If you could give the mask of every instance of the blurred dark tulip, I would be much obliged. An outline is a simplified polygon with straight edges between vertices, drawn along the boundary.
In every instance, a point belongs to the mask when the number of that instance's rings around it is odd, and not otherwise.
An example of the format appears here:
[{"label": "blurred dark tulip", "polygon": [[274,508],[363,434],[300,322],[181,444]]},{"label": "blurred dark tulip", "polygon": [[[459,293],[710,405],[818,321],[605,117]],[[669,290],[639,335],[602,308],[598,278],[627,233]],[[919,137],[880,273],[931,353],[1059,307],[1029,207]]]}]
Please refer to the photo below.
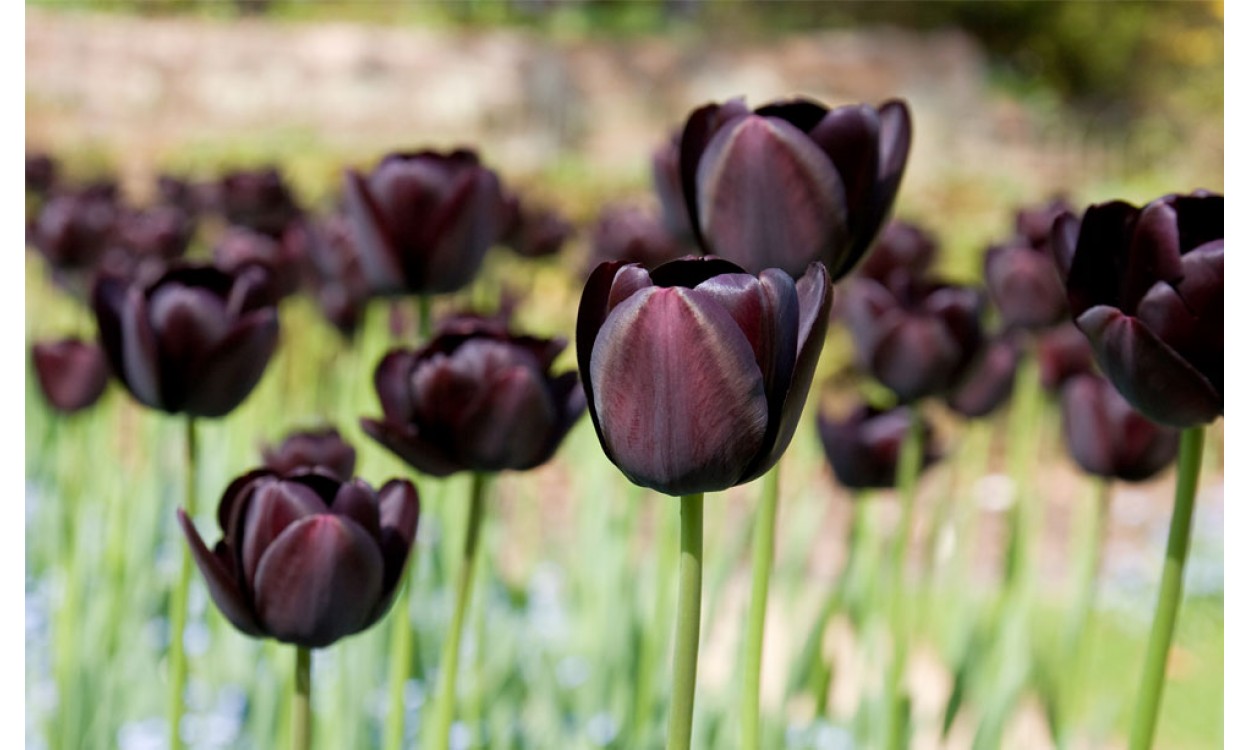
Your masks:
[{"label": "blurred dark tulip", "polygon": [[215,266],[235,274],[248,265],[260,265],[269,272],[275,293],[282,297],[294,294],[299,288],[304,267],[303,244],[293,239],[287,242],[284,237],[274,238],[241,226],[232,226],[222,235],[213,251]]},{"label": "blurred dark tulip", "polygon": [[1008,401],[1012,394],[1020,355],[1019,345],[1012,337],[1000,336],[986,342],[955,385],[945,396],[946,403],[950,408],[966,418],[979,418],[990,414]]},{"label": "blurred dark tulip", "polygon": [[1064,196],[1056,196],[1045,204],[1023,207],[1018,210],[1016,216],[1016,232],[1028,245],[1036,249],[1049,251],[1051,232],[1055,219],[1064,214],[1075,210]]},{"label": "blurred dark tulip", "polygon": [[219,181],[216,194],[217,206],[229,224],[240,225],[274,238],[279,238],[290,223],[302,214],[290,188],[277,168],[271,166],[252,170],[238,170],[227,173]]},{"label": "blurred dark tulip", "polygon": [[42,196],[48,194],[56,184],[59,171],[59,167],[56,161],[49,155],[45,153],[29,153],[25,154],[25,189],[29,192]]},{"label": "blurred dark tulip", "polygon": [[262,451],[265,467],[279,474],[291,474],[301,469],[320,469],[343,481],[351,478],[355,469],[356,461],[356,450],[343,440],[338,431],[331,426],[320,429],[290,433],[279,446],[265,446]]},{"label": "blurred dark tulip", "polygon": [[119,243],[133,256],[141,258],[151,258],[168,261],[183,257],[194,235],[195,225],[193,217],[182,208],[172,205],[158,205],[142,210],[130,210],[122,212],[119,217],[117,228]]},{"label": "blurred dark tulip", "polygon": [[162,174],[157,177],[157,201],[159,205],[177,207],[191,217],[197,217],[205,207],[206,197],[202,194],[207,190],[213,189],[198,186],[189,181],[172,175]]},{"label": "blurred dark tulip", "polygon": [[51,196],[43,206],[32,229],[32,243],[54,269],[64,271],[85,271],[95,265],[116,238],[116,226],[120,209],[114,189],[105,184],[71,192],[62,192]]},{"label": "blurred dark tulip", "polygon": [[937,255],[937,245],[932,235],[917,225],[897,220],[888,222],[871,250],[855,270],[855,275],[873,279],[886,285],[895,272],[914,277],[921,277],[928,273]]},{"label": "blurred dark tulip", "polygon": [[1179,431],[1153,422],[1134,410],[1108,381],[1091,373],[1072,376],[1064,385],[1061,397],[1064,435],[1069,454],[1087,472],[1101,477],[1143,482],[1172,463],[1178,451]]},{"label": "blurred dark tulip", "polygon": [[515,194],[510,194],[505,203],[506,227],[501,243],[523,257],[538,258],[557,254],[574,231],[572,225],[553,208],[536,207],[521,202]]},{"label": "blurred dark tulip", "polygon": [[756,479],[777,463],[792,438],[807,395],[826,332],[832,295],[828,270],[814,262],[797,283],[781,269],[769,269],[754,277],[729,261],[709,256],[676,260],[649,272],[639,264],[603,263],[592,273],[583,293],[577,320],[577,355],[590,412],[605,454],[633,483],[672,495],[718,491]]},{"label": "blurred dark tulip", "polygon": [[[883,411],[864,404],[854,408],[844,419],[839,420],[822,410],[818,416],[818,427],[821,440],[827,458],[839,483],[850,489],[890,488],[896,485],[897,467],[902,445],[909,431],[911,418],[909,409],[901,407]],[[927,422],[923,424],[924,443],[922,468],[932,464],[940,457],[934,445],[932,428]]]},{"label": "blurred dark tulip", "polygon": [[1037,339],[1036,349],[1041,383],[1046,392],[1054,393],[1058,391],[1066,380],[1074,375],[1093,372],[1093,354],[1089,343],[1084,334],[1073,324],[1065,323],[1041,334]]},{"label": "blurred dark tulip", "polygon": [[889,286],[864,278],[854,278],[846,289],[845,320],[852,335],[859,367],[888,387],[906,404],[922,397],[942,394],[954,386],[980,349],[982,338],[980,318],[983,301],[976,289],[895,275]]},{"label": "blurred dark tulip", "polygon": [[661,206],[663,224],[674,239],[684,244],[693,242],[694,237],[682,189],[682,181],[680,167],[680,149],[682,130],[678,129],[652,152],[652,180],[654,189]]},{"label": "blurred dark tulip", "polygon": [[591,234],[591,270],[603,262],[616,261],[639,264],[649,269],[679,258],[688,253],[689,249],[676,239],[652,213],[638,206],[630,205],[607,205],[601,211]]},{"label": "blurred dark tulip", "polygon": [[334,214],[321,219],[296,222],[284,236],[284,241],[299,247],[296,253],[305,259],[308,282],[324,315],[345,337],[354,336],[361,322],[370,297],[368,286],[364,278],[349,221],[342,215]]},{"label": "blurred dark tulip", "polygon": [[266,271],[253,265],[237,276],[209,266],[180,266],[171,268],[150,284],[140,284],[102,273],[91,295],[102,344],[114,373],[139,402],[164,411],[202,417],[220,417],[237,407],[257,385],[278,341],[278,319]]},{"label": "blurred dark tulip", "polygon": [[179,521],[214,602],[229,621],[246,635],[265,637],[308,648],[320,648],[372,626],[389,610],[415,537],[419,511],[418,493],[409,481],[392,480],[376,491],[359,479],[343,482],[325,473],[311,472],[282,475],[258,469],[232,482],[222,497],[217,516],[224,536],[210,551],[183,510],[178,511]]},{"label": "blurred dark tulip", "polygon": [[1003,323],[1010,328],[1037,330],[1052,326],[1066,319],[1068,314],[1066,297],[1048,246],[1035,247],[1018,240],[1010,244],[990,247],[984,257],[984,271],[986,286],[992,303],[999,312]]},{"label": "blurred dark tulip", "polygon": [[1077,325],[1088,338],[1101,369],[1135,408],[1158,423],[1184,428],[1210,422],[1223,413],[1224,328],[1224,196],[1200,191],[1191,195],[1168,195],[1140,208],[1118,200],[1089,207],[1080,222],[1071,213],[1057,219],[1051,236],[1055,259],[1066,284],[1071,311]]},{"label": "blurred dark tulip", "polygon": [[368,176],[349,169],[345,177],[346,210],[353,224],[364,277],[376,295],[434,294],[456,291],[469,283],[476,274],[488,249],[500,239],[507,216],[500,181],[493,171],[481,165],[475,151],[459,150],[445,154],[430,151],[388,154]]},{"label": "blurred dark tulip", "polygon": [[777,266],[797,278],[813,260],[824,263],[834,281],[847,274],[868,249],[891,208],[901,180],[911,143],[910,113],[904,102],[892,99],[881,106],[853,105],[830,109],[806,99],[773,102],[750,112],[740,98],[721,105],[709,104],[691,113],[682,134],[680,162],[683,193],[695,237],[707,253],[721,256],[753,272]]},{"label": "blurred dark tulip", "polygon": [[548,461],[585,406],[576,371],[553,376],[549,368],[566,345],[564,341],[512,334],[497,320],[460,315],[440,326],[431,342],[417,350],[395,349],[382,358],[375,373],[375,384],[383,412],[382,420],[361,419],[364,431],[422,473],[443,477],[461,471],[527,470]]},{"label": "blurred dark tulip", "polygon": [[106,388],[109,376],[108,365],[103,352],[97,344],[71,338],[59,341],[35,343],[32,347],[32,359],[39,386],[48,403],[61,412],[72,413],[86,408],[97,402]]}]

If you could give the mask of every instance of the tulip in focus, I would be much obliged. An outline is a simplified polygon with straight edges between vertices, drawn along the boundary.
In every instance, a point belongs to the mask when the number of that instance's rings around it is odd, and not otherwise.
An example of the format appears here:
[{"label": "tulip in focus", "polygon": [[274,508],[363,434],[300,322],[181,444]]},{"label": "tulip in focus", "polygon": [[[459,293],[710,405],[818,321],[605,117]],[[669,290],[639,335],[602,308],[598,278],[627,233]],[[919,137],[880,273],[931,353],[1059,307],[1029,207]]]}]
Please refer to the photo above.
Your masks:
[{"label": "tulip in focus", "polygon": [[71,338],[53,342],[40,342],[32,345],[32,360],[40,389],[48,403],[60,412],[71,413],[85,409],[98,401],[107,386],[109,375],[109,368],[103,352],[97,344]]},{"label": "tulip in focus", "polygon": [[1080,220],[1070,213],[1056,220],[1052,237],[1053,255],[1065,282],[1074,322],[1089,339],[1100,368],[1132,406],[1158,423],[1184,428],[1207,423],[1223,414],[1224,324],[1224,203],[1222,195],[1200,192],[1189,195],[1167,195],[1139,208],[1119,200],[1090,206]]},{"label": "tulip in focus", "polygon": [[284,475],[258,469],[232,482],[222,497],[217,515],[224,537],[211,549],[204,543],[187,514],[179,509],[179,521],[214,602],[229,621],[246,635],[271,638],[306,648],[322,648],[373,625],[389,610],[416,534],[419,506],[416,489],[407,480],[392,480],[376,492],[362,480],[341,481],[324,473],[308,472]]},{"label": "tulip in focus", "polygon": [[578,359],[591,416],[605,453],[633,483],[675,496],[723,490],[759,477],[777,463],[793,436],[824,340],[832,294],[828,270],[814,262],[797,283],[779,269],[769,269],[754,277],[727,260],[706,257],[676,260],[649,272],[638,264],[604,263],[594,271],[583,292],[577,323]]}]

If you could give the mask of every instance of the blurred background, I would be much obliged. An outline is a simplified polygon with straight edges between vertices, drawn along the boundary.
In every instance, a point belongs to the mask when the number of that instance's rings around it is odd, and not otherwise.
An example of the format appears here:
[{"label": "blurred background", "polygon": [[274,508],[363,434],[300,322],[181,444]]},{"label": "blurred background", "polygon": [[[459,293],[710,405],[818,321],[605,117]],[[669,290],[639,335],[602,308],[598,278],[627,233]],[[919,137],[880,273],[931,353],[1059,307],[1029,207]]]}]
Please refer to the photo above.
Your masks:
[{"label": "blurred background", "polygon": [[[1015,208],[1063,194],[1076,206],[1119,197],[1139,204],[1169,192],[1224,191],[1223,2],[754,2],[581,0],[405,0],[339,3],[304,0],[27,0],[26,13],[25,149],[58,157],[71,182],[115,176],[130,201],[148,201],[161,172],[205,182],[230,169],[276,164],[308,208],[333,206],[345,167],[370,168],[387,151],[472,145],[519,193],[560,209],[578,230],[559,262],[522,275],[538,294],[517,313],[525,328],[570,336],[590,228],[606,202],[652,202],[651,154],[698,105],[744,95],[751,106],[799,93],[832,106],[904,97],[912,109],[915,142],[893,215],[927,226],[941,241],[940,272],[962,281],[980,280],[984,247],[1011,232]],[[619,592],[630,592],[637,622],[650,623],[661,579],[647,553],[670,507],[653,498],[627,516],[579,503],[608,485],[623,503],[643,504],[607,462],[584,420],[554,463],[528,476],[504,476],[483,619],[514,632],[490,641],[470,703],[485,725],[496,726],[491,701],[526,726],[507,747],[629,747],[617,710],[643,648],[611,621]],[[161,442],[179,434],[113,393],[105,416],[67,426],[56,422],[28,388],[27,747],[162,747],[160,686],[137,687],[161,648],[162,584],[176,563],[171,504],[129,519],[116,503],[137,491],[120,478],[100,478],[94,491],[114,500],[80,517],[110,529],[130,526],[157,559],[151,582],[129,577],[128,604],[109,603],[94,616],[137,628],[136,654],[84,656],[92,640],[56,618],[70,580],[112,554],[113,532],[63,560],[86,479],[79,458],[104,446],[144,478],[139,494],[171,497],[180,456]],[[838,570],[849,505],[824,464],[809,412],[787,459],[780,528],[779,590],[803,616],[792,634],[770,615],[764,708],[787,717],[786,748],[851,748],[850,733],[810,723],[810,708],[783,706],[786,659],[795,656],[813,608],[804,587],[827,584]],[[1109,647],[1090,681],[1096,696],[1075,747],[1121,747],[1136,652],[1141,648],[1165,536],[1173,473],[1116,491],[1099,633]],[[385,311],[374,309],[350,360],[360,372],[335,377],[333,407],[283,391],[283,384],[316,377],[315,365],[286,350],[230,428],[206,427],[205,445],[220,447],[201,477],[203,505],[214,505],[227,478],[250,466],[257,444],[327,413],[359,447],[362,474],[374,481],[408,471],[361,436],[355,418],[377,410],[368,375],[387,343]],[[1198,508],[1187,614],[1181,622],[1179,684],[1170,687],[1159,747],[1222,747],[1223,580],[1222,441],[1211,441]],[[228,630],[207,604],[201,587],[193,617],[208,623],[193,657],[193,715],[204,747],[264,747],[282,707],[256,701],[254,682],[280,681],[287,659]],[[709,549],[725,549],[701,665],[703,737],[716,737],[713,715],[734,705],[735,620],[747,596],[751,492],[716,498],[724,513],[709,522]],[[334,698],[382,690],[385,638],[381,628],[319,658],[330,747],[370,746],[380,717],[346,710]],[[1049,502],[1043,567],[1053,582],[1068,572],[1067,541],[1085,487],[1060,448],[1038,457]],[[90,317],[55,296],[39,259],[27,261],[27,338],[92,331]],[[1044,707],[1031,698],[1013,716],[1004,747],[1050,747]],[[995,441],[987,475],[959,492],[990,518],[1001,515],[1001,446]],[[951,679],[940,654],[922,655],[916,678],[933,698],[917,711],[939,714]],[[974,579],[992,582],[1001,548],[1001,525],[990,525],[970,551]],[[835,334],[822,357],[821,379],[845,368],[850,345]],[[494,250],[483,275],[506,281],[521,262]],[[959,724],[945,744],[923,733],[916,747],[968,747],[973,729]],[[631,549],[598,556],[604,541],[636,533]],[[426,506],[436,519],[442,499],[464,491],[454,479]],[[301,334],[332,359],[330,333]],[[282,322],[321,326],[310,311],[296,310]],[[422,627],[437,634],[442,615],[417,615]],[[132,687],[99,707],[90,696]],[[63,687],[77,679],[86,698],[67,697]],[[425,580],[438,585],[448,573],[435,567]],[[208,650],[215,638],[230,643],[228,653]],[[933,627],[946,635],[963,626],[950,621]],[[664,678],[668,659],[648,651]],[[256,667],[261,652],[281,665]],[[558,696],[538,708],[533,694]],[[351,674],[352,659],[374,660]],[[437,641],[420,646],[434,659]]]}]

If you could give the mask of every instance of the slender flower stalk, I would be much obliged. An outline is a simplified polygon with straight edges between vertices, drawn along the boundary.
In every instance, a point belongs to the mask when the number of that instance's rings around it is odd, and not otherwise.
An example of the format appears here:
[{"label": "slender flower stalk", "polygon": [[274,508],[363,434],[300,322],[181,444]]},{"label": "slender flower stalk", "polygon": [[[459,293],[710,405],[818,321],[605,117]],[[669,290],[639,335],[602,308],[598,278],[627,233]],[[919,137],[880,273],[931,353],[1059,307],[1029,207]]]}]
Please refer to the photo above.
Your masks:
[{"label": "slender flower stalk", "polygon": [[757,750],[760,740],[760,688],[765,622],[771,565],[773,561],[775,532],[780,480],[780,466],[776,465],[763,477],[760,503],[755,520],[751,599],[744,648],[745,657],[741,704],[741,746],[743,750]]},{"label": "slender flower stalk", "polygon": [[[170,700],[169,713],[170,749],[175,750],[182,747],[180,728],[184,707],[184,697],[186,678],[186,658],[184,648],[184,633],[187,619],[188,597],[192,566],[191,553],[188,547],[180,545],[182,550],[180,566],[170,604]],[[185,444],[186,454],[185,477],[185,508],[187,515],[193,517],[196,511],[197,451],[195,420],[189,416],[185,419]]]},{"label": "slender flower stalk", "polygon": [[909,406],[910,418],[908,434],[900,449],[897,479],[897,490],[902,511],[899,527],[896,532],[891,558],[893,642],[893,653],[886,684],[887,693],[890,704],[887,729],[888,737],[885,747],[889,750],[906,746],[905,730],[908,699],[903,677],[908,658],[909,636],[904,610],[905,597],[903,590],[906,573],[907,553],[913,525],[916,489],[923,462],[924,440],[924,422],[918,404]]},{"label": "slender flower stalk", "polygon": [[1084,549],[1077,559],[1081,560],[1082,566],[1079,574],[1077,600],[1065,637],[1070,649],[1074,651],[1082,633],[1086,632],[1090,616],[1095,603],[1098,579],[1102,563],[1108,528],[1108,519],[1113,485],[1111,479],[1101,478],[1096,481],[1094,506],[1091,510],[1090,526],[1084,540]]},{"label": "slender flower stalk", "polygon": [[[403,743],[405,716],[404,691],[410,672],[414,647],[413,640],[415,635],[412,628],[410,603],[412,587],[406,583],[408,578],[414,576],[417,565],[415,561],[416,555],[412,555],[413,561],[406,572],[402,574],[392,626],[390,649],[391,669],[388,688],[388,711],[384,731],[385,750],[400,750]],[[417,295],[417,323],[420,340],[423,344],[431,338],[432,327],[430,295]]]},{"label": "slender flower stalk", "polygon": [[1183,575],[1189,548],[1190,534],[1201,462],[1205,424],[1185,428],[1182,434],[1173,512],[1170,524],[1166,557],[1155,611],[1129,744],[1130,750],[1145,750],[1152,746],[1165,677],[1166,665],[1183,591]]},{"label": "slender flower stalk", "polygon": [[484,509],[486,474],[476,471],[473,476],[470,502],[461,565],[457,578],[456,598],[449,632],[444,644],[440,668],[439,686],[434,709],[435,747],[445,750],[449,747],[451,726],[454,718],[456,684],[461,638],[467,606],[470,595]]},{"label": "slender flower stalk", "polygon": [[691,743],[700,625],[703,554],[703,492],[681,496],[681,554],[679,578],[678,611],[675,635],[672,705],[669,726],[667,750],[689,750]]},{"label": "slender flower stalk", "polygon": [[292,750],[311,750],[311,728],[312,720],[311,697],[311,650],[298,645],[295,650],[296,654],[292,701]]}]

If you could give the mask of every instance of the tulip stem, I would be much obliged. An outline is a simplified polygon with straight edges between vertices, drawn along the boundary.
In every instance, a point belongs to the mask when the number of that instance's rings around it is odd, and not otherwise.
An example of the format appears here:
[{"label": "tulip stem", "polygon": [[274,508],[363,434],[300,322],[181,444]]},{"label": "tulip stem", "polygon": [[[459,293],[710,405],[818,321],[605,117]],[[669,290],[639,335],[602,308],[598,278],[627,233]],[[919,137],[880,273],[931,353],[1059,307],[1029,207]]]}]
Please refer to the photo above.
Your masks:
[{"label": "tulip stem", "polygon": [[682,496],[680,503],[681,528],[680,532],[681,548],[677,621],[675,635],[672,705],[668,735],[667,750],[689,750],[691,741],[700,626],[703,544],[703,492]]},{"label": "tulip stem", "polygon": [[[169,619],[170,657],[170,696],[169,715],[170,749],[175,750],[183,747],[180,729],[184,708],[184,696],[187,670],[184,646],[184,633],[187,619],[188,599],[192,564],[189,546],[180,543],[181,559],[179,571],[171,597]],[[197,444],[194,418],[187,417],[185,423],[185,446],[186,452],[184,508],[189,518],[194,518],[196,511],[196,473]]]},{"label": "tulip stem", "polygon": [[1079,556],[1082,566],[1079,573],[1077,600],[1065,639],[1069,650],[1074,652],[1082,634],[1087,628],[1096,597],[1097,584],[1106,542],[1107,524],[1112,493],[1112,481],[1100,477],[1096,482],[1094,506],[1091,510],[1090,525],[1085,537],[1083,554]]},{"label": "tulip stem", "polygon": [[457,579],[456,597],[450,631],[444,643],[439,676],[439,686],[435,706],[435,746],[444,750],[450,746],[450,732],[454,715],[456,686],[461,638],[466,610],[471,590],[484,507],[486,475],[479,472],[473,474],[471,494],[461,565]]},{"label": "tulip stem", "polygon": [[417,296],[417,327],[420,345],[427,344],[431,337],[433,328],[431,299],[430,295],[424,294]]},{"label": "tulip stem", "polygon": [[741,749],[746,750],[757,750],[760,740],[760,689],[765,621],[771,565],[773,561],[775,532],[780,480],[780,466],[778,463],[764,476],[760,502],[755,519],[753,549],[752,587],[748,621],[744,644],[745,661],[741,705]]},{"label": "tulip stem", "polygon": [[907,689],[903,683],[909,648],[909,633],[904,609],[906,597],[904,593],[908,549],[914,521],[915,498],[919,475],[922,468],[925,436],[923,417],[919,404],[908,405],[909,419],[908,431],[901,446],[896,476],[896,487],[901,509],[900,522],[893,541],[891,574],[893,635],[893,654],[887,676],[886,688],[889,704],[886,749],[891,750],[907,747],[906,732],[908,705]]},{"label": "tulip stem", "polygon": [[1189,547],[1190,534],[1201,462],[1205,424],[1185,429],[1182,435],[1179,454],[1174,506],[1170,524],[1166,556],[1159,593],[1147,648],[1147,652],[1129,744],[1130,750],[1145,750],[1152,746],[1166,673],[1167,659],[1183,592],[1183,574]]},{"label": "tulip stem", "polygon": [[296,646],[294,689],[292,707],[292,750],[308,750],[311,746],[311,729],[312,717],[310,695],[311,697],[311,653],[308,648]]}]

